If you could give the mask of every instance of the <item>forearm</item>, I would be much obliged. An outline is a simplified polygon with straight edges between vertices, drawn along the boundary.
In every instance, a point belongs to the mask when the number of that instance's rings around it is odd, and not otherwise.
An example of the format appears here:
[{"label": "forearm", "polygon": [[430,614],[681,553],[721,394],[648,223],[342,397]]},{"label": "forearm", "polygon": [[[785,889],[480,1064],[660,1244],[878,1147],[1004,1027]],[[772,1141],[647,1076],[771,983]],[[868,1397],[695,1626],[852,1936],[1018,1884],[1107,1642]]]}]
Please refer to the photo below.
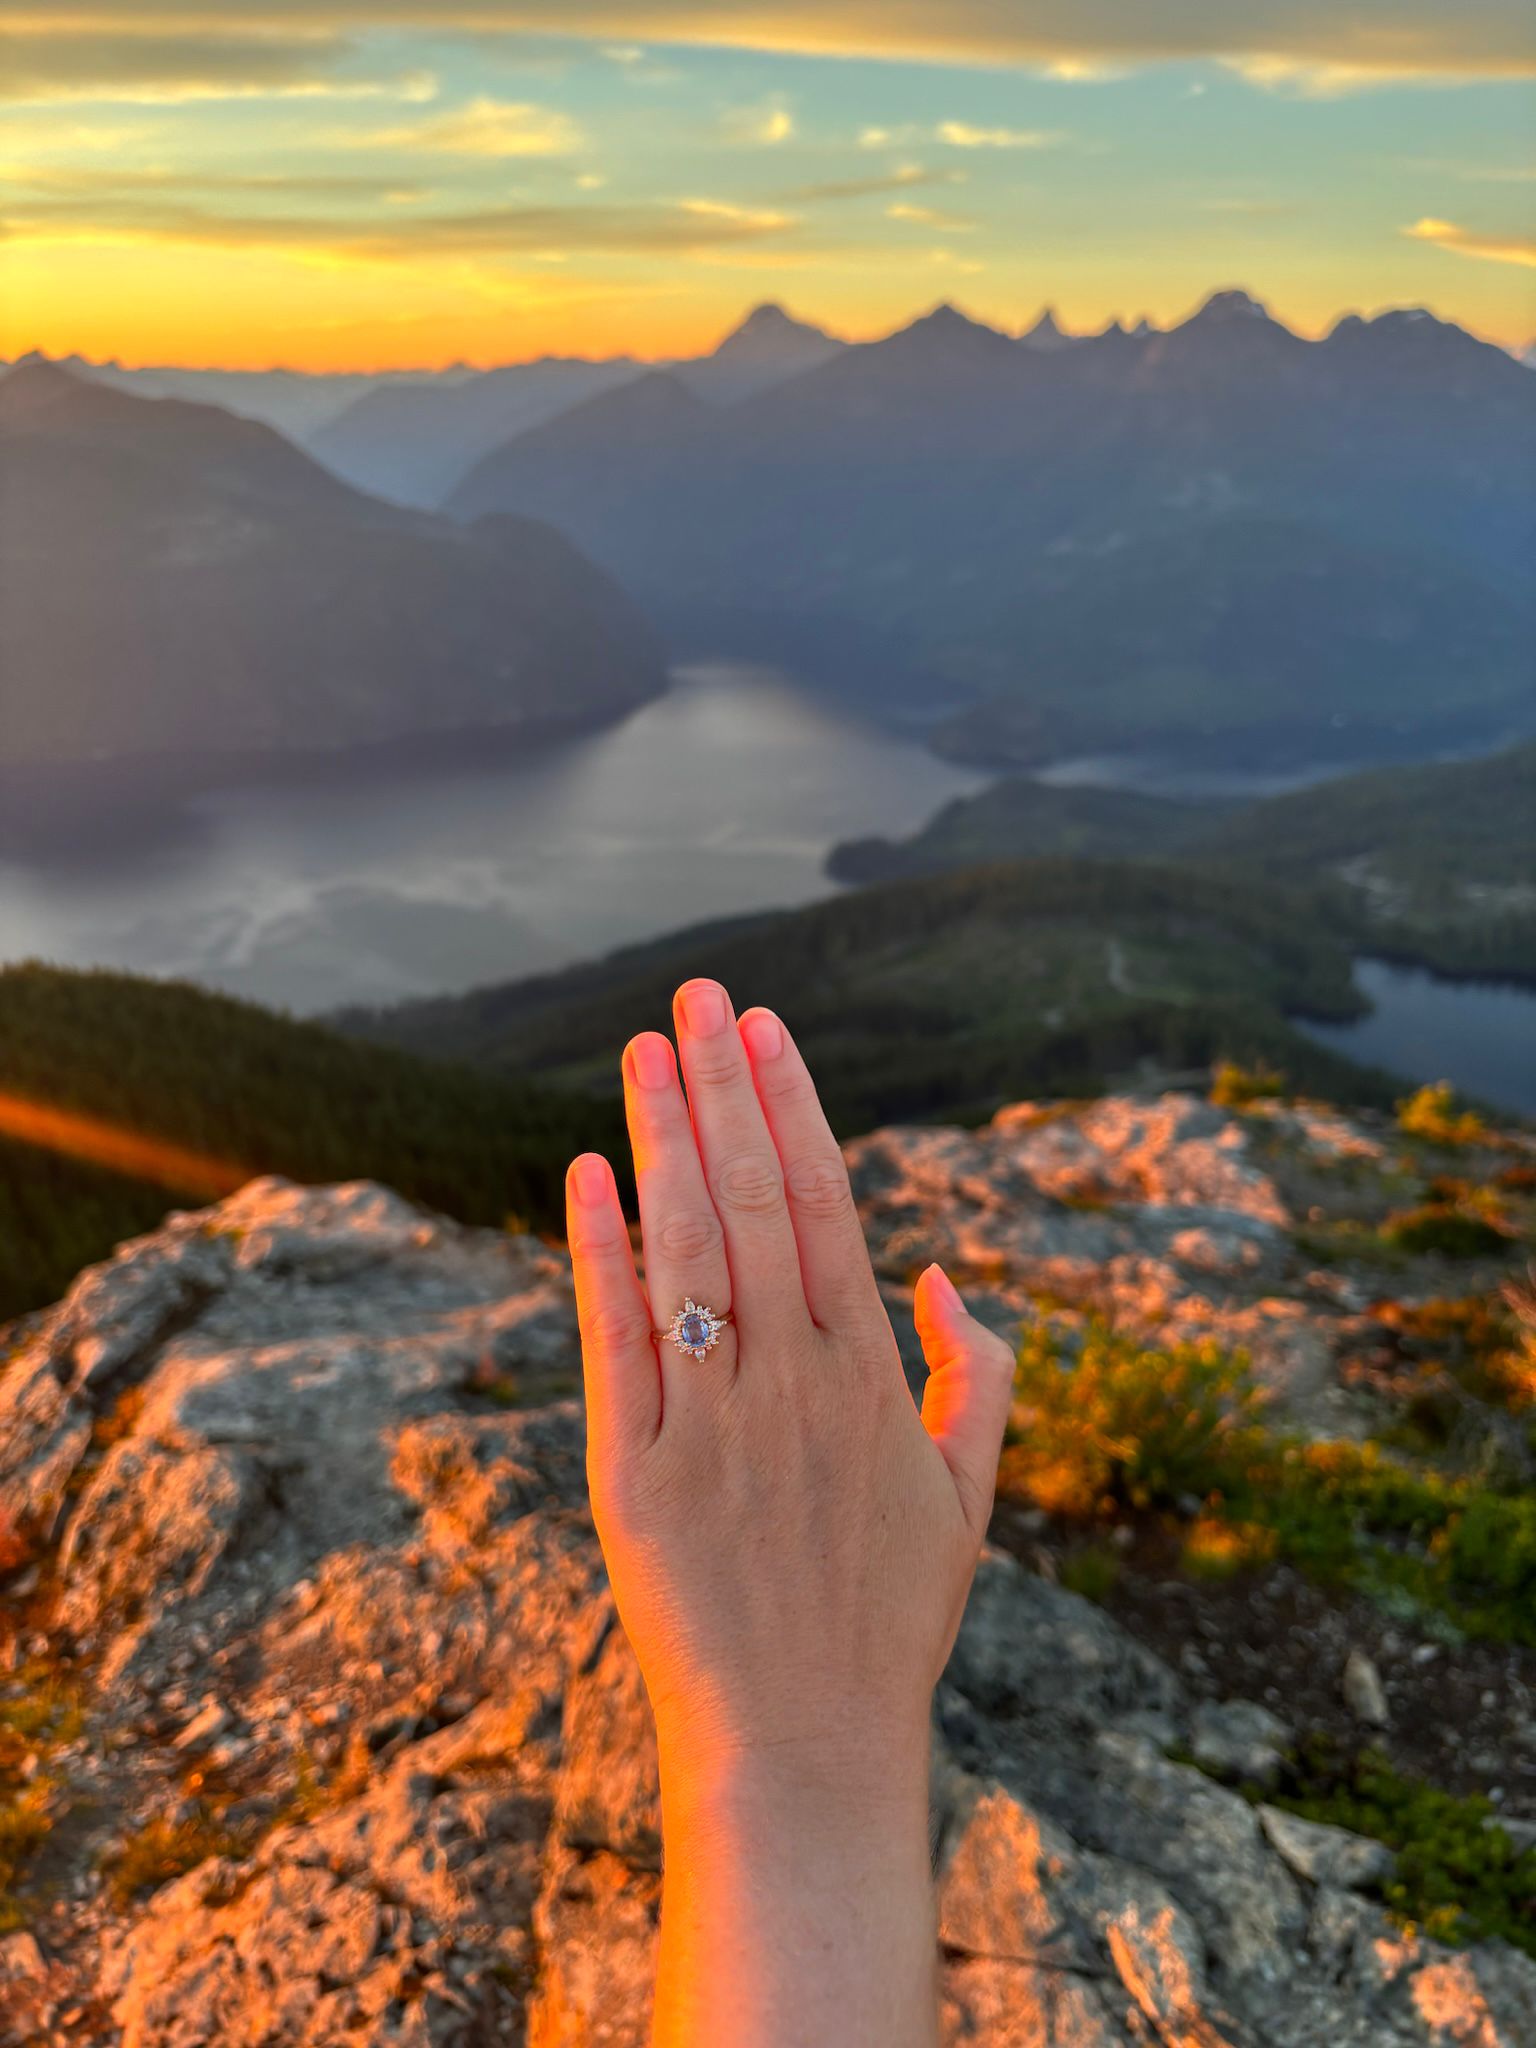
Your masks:
[{"label": "forearm", "polygon": [[665,1878],[654,2043],[662,2048],[816,2048],[934,2048],[937,2041],[936,1938],[928,1840],[926,1753],[918,1740],[899,1764],[876,1751],[846,1773],[749,1762],[709,1773],[684,1754],[662,1762]]}]

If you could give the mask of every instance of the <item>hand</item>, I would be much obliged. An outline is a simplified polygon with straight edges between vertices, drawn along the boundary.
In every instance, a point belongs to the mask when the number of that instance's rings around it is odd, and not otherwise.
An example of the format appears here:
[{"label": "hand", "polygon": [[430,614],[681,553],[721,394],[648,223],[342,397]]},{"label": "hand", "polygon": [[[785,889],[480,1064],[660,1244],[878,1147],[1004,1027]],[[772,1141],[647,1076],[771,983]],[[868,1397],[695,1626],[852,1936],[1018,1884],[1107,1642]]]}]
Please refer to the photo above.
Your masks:
[{"label": "hand", "polygon": [[[715,1891],[729,1893],[733,1848],[747,1832],[766,1853],[750,1876],[760,1893],[779,1824],[876,1899],[893,1872],[926,1885],[926,1754],[930,1696],[953,1641],[986,1525],[1013,1368],[1009,1347],[969,1318],[937,1266],[920,1277],[914,1312],[930,1374],[919,1419],[870,1265],[843,1163],[804,1063],[778,1018],[762,1009],[735,1020],[723,988],[701,980],[679,989],[674,1005],[686,1100],[668,1039],[645,1032],[624,1053],[625,1098],[639,1193],[647,1289],[638,1283],[612,1171],[596,1154],[572,1163],[568,1219],[586,1370],[591,1498],[620,1613],[641,1665],[658,1722],[668,1874],[662,1984],[680,2011],[698,1994],[688,1956],[722,1941],[720,1897],[693,1900],[711,1929],[673,1936],[679,1841],[715,1857]],[[782,2043],[802,2038],[787,2006],[761,2034],[755,2009],[721,2026],[719,1967],[696,2034],[674,2025],[657,2039]],[[734,1318],[702,1360],[654,1339],[688,1297]],[[837,2008],[803,2038],[863,2042],[862,2017]],[[931,2013],[911,2037],[889,2024],[893,1982],[871,1983],[885,2042],[931,2039]],[[725,1911],[737,1934],[735,1996],[763,1943]],[[816,1898],[816,1874],[797,1852],[796,1896]],[[856,1875],[845,1869],[850,1834],[873,1845]],[[858,1957],[839,1954],[839,1980],[859,1982]],[[843,1917],[864,1912],[835,1884]],[[668,1976],[667,1946],[683,1956]]]}]

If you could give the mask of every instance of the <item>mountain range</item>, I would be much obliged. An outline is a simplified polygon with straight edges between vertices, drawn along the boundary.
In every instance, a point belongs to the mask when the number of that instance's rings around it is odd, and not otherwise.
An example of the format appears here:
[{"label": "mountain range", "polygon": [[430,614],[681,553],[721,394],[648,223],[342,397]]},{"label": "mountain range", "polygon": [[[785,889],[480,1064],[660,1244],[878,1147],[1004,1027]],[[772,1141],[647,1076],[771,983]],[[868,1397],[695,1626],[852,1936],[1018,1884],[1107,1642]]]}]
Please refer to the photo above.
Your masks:
[{"label": "mountain range", "polygon": [[1497,740],[1536,727],[1530,564],[1536,561],[1536,383],[1511,356],[1420,310],[1343,320],[1319,343],[1296,336],[1243,291],[1224,291],[1170,332],[1109,331],[1059,347],[1029,346],[946,305],[879,342],[852,346],[729,407],[709,406],[676,374],[653,371],[514,438],[484,458],[446,503],[461,518],[500,508],[547,518],[621,579],[681,644],[776,654],[791,628],[803,644],[871,635],[870,674],[844,661],[841,686],[868,693],[892,647],[924,674],[932,703],[960,705],[940,744],[985,762],[1149,744],[1252,758],[1378,755]]},{"label": "mountain range", "polygon": [[[1342,320],[1319,342],[1295,335],[1244,290],[1227,289],[1178,326],[1068,334],[1049,310],[1017,337],[944,305],[877,341],[849,345],[771,305],[758,308],[705,358],[677,363],[554,361],[349,384],[339,412],[312,379],[23,362],[0,387],[8,674],[0,755],[306,744],[338,746],[418,729],[431,728],[602,716],[661,686],[660,653],[636,603],[677,653],[780,659],[854,703],[918,718],[940,749],[993,767],[1123,749],[1241,764],[1394,759],[1498,744],[1536,730],[1536,382],[1515,358],[1419,308]],[[283,408],[309,454],[226,409],[136,395],[202,378],[234,406]]]},{"label": "mountain range", "polygon": [[346,485],[269,427],[202,404],[134,396],[50,365],[27,364],[0,378],[0,764],[170,754],[203,756],[347,748],[470,729],[563,730],[620,715],[666,686],[659,643],[632,601],[546,524],[506,515],[467,524],[386,505]]}]

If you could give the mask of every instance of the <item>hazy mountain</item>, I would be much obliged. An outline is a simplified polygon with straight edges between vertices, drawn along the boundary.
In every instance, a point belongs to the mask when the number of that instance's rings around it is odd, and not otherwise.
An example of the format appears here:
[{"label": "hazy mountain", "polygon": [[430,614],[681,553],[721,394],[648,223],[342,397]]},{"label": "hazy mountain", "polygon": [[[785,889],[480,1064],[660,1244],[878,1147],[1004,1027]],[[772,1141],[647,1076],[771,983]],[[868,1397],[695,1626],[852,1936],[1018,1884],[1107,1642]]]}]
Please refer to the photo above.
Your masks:
[{"label": "hazy mountain", "polygon": [[436,506],[489,450],[589,399],[640,377],[646,366],[624,358],[605,362],[554,359],[499,368],[459,379],[371,389],[306,439],[309,450],[335,474],[363,489],[406,505]]},{"label": "hazy mountain", "polygon": [[[1296,336],[1244,291],[1221,291],[1176,329],[1139,335],[1115,326],[1064,349],[1035,350],[945,305],[881,341],[856,346],[722,412],[646,383],[568,414],[486,457],[449,502],[456,514],[501,508],[549,517],[647,602],[685,643],[795,630],[843,649],[852,630],[882,635],[932,678],[934,703],[974,700],[953,739],[981,759],[1131,743],[1299,754],[1486,741],[1536,723],[1529,566],[1536,561],[1536,388],[1509,355],[1426,315],[1344,321],[1321,343]],[[843,668],[850,691],[876,689],[878,656],[867,675]]]},{"label": "hazy mountain", "polygon": [[625,357],[606,361],[557,360],[511,365],[456,379],[372,389],[307,440],[313,453],[347,481],[403,504],[439,506],[489,453],[589,400],[650,375],[668,375],[703,401],[728,406],[829,360],[846,346],[817,327],[794,319],[774,303],[756,307],[708,356],[652,366]]},{"label": "hazy mountain", "polygon": [[632,522],[636,531],[662,516],[673,477],[687,473],[695,459],[709,460],[718,411],[669,372],[653,371],[512,440],[476,466],[447,501],[447,511],[457,518],[476,518],[518,499],[536,499],[546,508],[541,515],[563,530],[574,531],[587,523],[594,504],[608,507],[616,536]]},{"label": "hazy mountain", "polygon": [[[114,360],[97,363],[75,355],[54,360],[59,367],[141,397],[175,397],[218,406],[237,415],[262,421],[295,438],[304,439],[365,394],[378,388],[405,388],[418,384],[451,384],[472,373],[460,367],[439,372],[428,371],[309,373],[280,368],[252,371],[166,366],[127,367]],[[35,351],[10,367],[27,367],[51,360]]]},{"label": "hazy mountain", "polygon": [[504,517],[469,527],[389,507],[349,488],[271,430],[207,406],[137,398],[48,366],[28,366],[0,379],[0,760],[11,762],[134,754],[332,749],[474,727],[548,728],[616,716],[665,687],[660,651],[645,621],[621,591],[546,525]]},{"label": "hazy mountain", "polygon": [[731,404],[832,359],[848,345],[814,325],[795,319],[775,302],[756,306],[710,355],[694,362],[681,362],[673,366],[677,378],[698,395],[716,403]]}]

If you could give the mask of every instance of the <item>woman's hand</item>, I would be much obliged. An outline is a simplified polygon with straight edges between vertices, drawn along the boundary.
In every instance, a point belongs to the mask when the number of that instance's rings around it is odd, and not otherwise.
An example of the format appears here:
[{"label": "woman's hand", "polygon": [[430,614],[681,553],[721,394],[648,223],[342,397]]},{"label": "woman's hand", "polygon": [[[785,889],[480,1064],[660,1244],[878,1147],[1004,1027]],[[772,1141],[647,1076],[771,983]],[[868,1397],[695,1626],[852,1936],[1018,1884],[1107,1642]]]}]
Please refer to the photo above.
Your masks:
[{"label": "woman's hand", "polygon": [[[680,988],[674,1006],[686,1101],[668,1039],[642,1033],[623,1055],[625,1097],[639,1192],[647,1287],[640,1288],[611,1169],[595,1154],[574,1161],[568,1180],[569,1228],[586,1369],[591,1499],[618,1606],[645,1677],[658,1724],[667,1873],[656,2039],[736,2048],[923,2043],[934,2039],[932,1924],[927,1876],[926,1765],[930,1694],[951,1647],[986,1526],[1013,1365],[1008,1346],[970,1319],[937,1266],[921,1275],[914,1312],[930,1374],[920,1419],[909,1395],[839,1154],[801,1056],[772,1012],[752,1010],[737,1024],[723,988],[701,980]],[[657,1338],[688,1298],[734,1318],[701,1360]]]}]

